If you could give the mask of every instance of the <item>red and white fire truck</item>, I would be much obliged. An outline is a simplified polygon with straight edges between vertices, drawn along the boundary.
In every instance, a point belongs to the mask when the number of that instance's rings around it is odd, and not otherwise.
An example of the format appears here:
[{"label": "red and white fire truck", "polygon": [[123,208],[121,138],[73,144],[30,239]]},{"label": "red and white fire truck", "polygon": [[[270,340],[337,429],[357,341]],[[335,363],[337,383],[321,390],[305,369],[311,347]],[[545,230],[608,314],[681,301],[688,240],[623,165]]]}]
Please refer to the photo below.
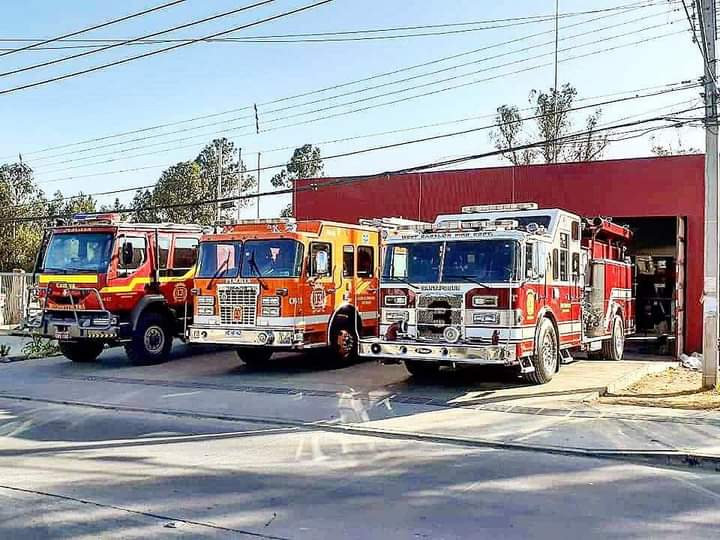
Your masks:
[{"label": "red and white fire truck", "polygon": [[381,313],[380,338],[360,340],[360,356],[377,358],[389,363],[402,361],[414,376],[431,376],[441,365],[472,364],[495,364],[518,367],[523,376],[535,385],[549,381],[562,363],[571,359],[571,350],[584,350],[593,355],[617,361],[623,357],[625,337],[635,331],[635,308],[632,290],[633,268],[625,254],[631,231],[606,219],[589,220],[560,209],[540,209],[533,202],[507,205],[468,206],[459,214],[439,215],[432,225],[401,228],[387,238],[381,282]]},{"label": "red and white fire truck", "polygon": [[163,223],[145,224],[121,222],[117,214],[89,214],[75,216],[71,224],[57,226],[47,231],[36,263],[37,285],[33,290],[33,309],[29,310],[25,325],[33,332],[57,340],[63,354],[74,362],[94,361],[106,345],[124,344],[130,360],[139,364],[160,361],[167,357],[174,336],[182,336],[188,319],[192,316],[192,302],[189,292],[192,287],[198,244],[203,230],[198,226]]}]

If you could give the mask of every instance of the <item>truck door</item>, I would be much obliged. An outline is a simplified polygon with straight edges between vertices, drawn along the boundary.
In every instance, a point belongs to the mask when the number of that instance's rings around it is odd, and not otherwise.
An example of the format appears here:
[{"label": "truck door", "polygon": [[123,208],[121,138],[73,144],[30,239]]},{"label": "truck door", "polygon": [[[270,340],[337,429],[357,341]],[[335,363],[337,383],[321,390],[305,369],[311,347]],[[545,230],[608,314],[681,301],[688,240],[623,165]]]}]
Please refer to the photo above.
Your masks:
[{"label": "truck door", "polygon": [[379,318],[378,299],[379,275],[377,262],[379,258],[377,246],[367,245],[359,245],[357,249],[357,261],[355,283],[355,305],[359,312],[362,323],[362,329],[358,329],[358,335],[377,335]]},{"label": "truck door", "polygon": [[304,310],[306,331],[315,334],[320,333],[327,335],[329,320],[335,310],[335,295],[337,287],[336,283],[341,282],[338,273],[342,272],[342,268],[333,263],[333,254],[332,243],[318,241],[310,243],[308,263],[308,287],[306,296],[308,307]]}]

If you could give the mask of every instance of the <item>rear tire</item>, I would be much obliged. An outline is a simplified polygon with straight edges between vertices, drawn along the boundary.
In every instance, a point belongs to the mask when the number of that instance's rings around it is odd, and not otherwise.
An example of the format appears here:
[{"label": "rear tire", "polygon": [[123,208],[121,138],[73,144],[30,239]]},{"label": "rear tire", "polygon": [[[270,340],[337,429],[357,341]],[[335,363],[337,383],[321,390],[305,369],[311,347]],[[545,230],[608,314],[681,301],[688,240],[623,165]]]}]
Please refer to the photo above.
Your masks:
[{"label": "rear tire", "polygon": [[404,362],[406,370],[414,377],[420,379],[427,379],[437,374],[439,371],[440,366],[434,362],[417,361],[409,360],[405,360]]},{"label": "rear tire", "polygon": [[272,350],[264,348],[241,348],[236,350],[238,356],[248,367],[253,368],[259,367],[267,363],[273,354]]},{"label": "rear tire", "polygon": [[60,350],[65,357],[74,362],[83,363],[94,362],[104,349],[104,343],[91,341],[73,342],[64,342],[60,341],[59,346]]},{"label": "rear tire", "polygon": [[171,349],[173,336],[170,330],[171,325],[167,318],[157,312],[150,312],[141,315],[132,337],[131,342],[125,345],[125,352],[133,365],[148,365],[167,361]]},{"label": "rear tire", "polygon": [[356,332],[347,325],[335,327],[331,333],[331,349],[334,362],[341,364],[349,364],[357,360],[358,344],[358,338]]},{"label": "rear tire", "polygon": [[523,378],[527,381],[533,384],[544,384],[550,381],[553,377],[558,368],[559,362],[559,348],[557,336],[554,326],[548,318],[543,318],[538,327],[536,335],[535,349],[535,353],[531,358],[532,365],[536,369],[532,372],[523,374]]},{"label": "rear tire", "polygon": [[613,321],[611,338],[602,342],[602,355],[606,360],[619,361],[623,359],[625,334],[624,330],[623,321],[619,315],[615,315]]}]

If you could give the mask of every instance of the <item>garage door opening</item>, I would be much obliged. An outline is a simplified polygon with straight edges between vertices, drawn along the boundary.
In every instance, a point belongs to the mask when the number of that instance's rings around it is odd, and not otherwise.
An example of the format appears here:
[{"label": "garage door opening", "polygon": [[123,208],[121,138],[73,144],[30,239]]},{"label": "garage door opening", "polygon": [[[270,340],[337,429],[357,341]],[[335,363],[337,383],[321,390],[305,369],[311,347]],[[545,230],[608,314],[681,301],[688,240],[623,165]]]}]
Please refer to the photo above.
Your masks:
[{"label": "garage door opening", "polygon": [[634,290],[636,301],[636,334],[628,339],[627,350],[632,353],[678,356],[683,351],[684,321],[684,282],[685,266],[684,219],[675,217],[653,217],[649,218],[617,218],[615,221],[629,226],[635,234],[627,252],[635,264]]}]

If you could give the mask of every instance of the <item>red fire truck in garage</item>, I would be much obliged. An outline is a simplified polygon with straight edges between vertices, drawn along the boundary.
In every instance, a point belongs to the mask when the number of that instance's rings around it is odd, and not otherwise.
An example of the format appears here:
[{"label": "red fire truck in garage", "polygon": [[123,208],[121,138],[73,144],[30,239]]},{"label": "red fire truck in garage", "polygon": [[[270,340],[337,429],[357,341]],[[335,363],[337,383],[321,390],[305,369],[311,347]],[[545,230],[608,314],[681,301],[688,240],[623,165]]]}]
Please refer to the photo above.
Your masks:
[{"label": "red fire truck in garage", "polygon": [[89,214],[75,216],[71,224],[57,226],[46,232],[36,265],[37,282],[31,303],[37,307],[28,312],[26,326],[33,332],[58,341],[62,353],[74,362],[94,361],[106,345],[123,344],[131,361],[141,364],[164,360],[169,353],[173,337],[182,335],[188,319],[193,315],[190,295],[198,245],[203,230],[198,226],[163,223],[145,224],[121,222],[117,214]]},{"label": "red fire truck in garage", "polygon": [[630,230],[604,219],[586,220],[562,209],[540,209],[533,203],[464,207],[461,214],[439,215],[432,225],[400,228],[387,238],[380,289],[381,311],[380,337],[360,340],[360,355],[388,362],[404,362],[408,370],[416,376],[429,376],[442,365],[471,364],[496,364],[517,367],[527,380],[536,384],[548,382],[573,350],[585,350],[592,355],[618,361],[623,356],[625,336],[635,331],[635,309],[632,289],[633,269],[624,252],[631,235]]}]

